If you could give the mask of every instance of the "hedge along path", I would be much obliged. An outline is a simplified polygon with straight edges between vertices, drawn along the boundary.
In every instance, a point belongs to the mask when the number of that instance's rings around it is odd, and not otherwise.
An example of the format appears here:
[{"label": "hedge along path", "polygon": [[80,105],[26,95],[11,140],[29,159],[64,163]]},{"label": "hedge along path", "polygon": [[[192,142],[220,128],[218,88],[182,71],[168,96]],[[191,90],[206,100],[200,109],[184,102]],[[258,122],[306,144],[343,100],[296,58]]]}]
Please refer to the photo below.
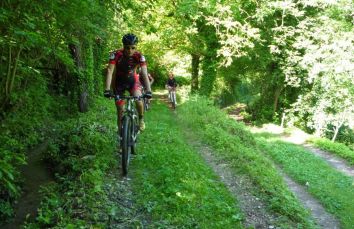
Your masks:
[{"label": "hedge along path", "polygon": [[139,136],[138,153],[132,161],[130,168],[134,178],[132,182],[137,204],[143,207],[143,209],[151,214],[151,228],[242,228],[242,214],[235,200],[215,174],[205,163],[203,159],[195,150],[184,141],[183,135],[176,124],[176,121],[173,113],[166,109],[166,105],[158,101],[153,101],[151,108],[145,115],[146,125],[146,130]]}]

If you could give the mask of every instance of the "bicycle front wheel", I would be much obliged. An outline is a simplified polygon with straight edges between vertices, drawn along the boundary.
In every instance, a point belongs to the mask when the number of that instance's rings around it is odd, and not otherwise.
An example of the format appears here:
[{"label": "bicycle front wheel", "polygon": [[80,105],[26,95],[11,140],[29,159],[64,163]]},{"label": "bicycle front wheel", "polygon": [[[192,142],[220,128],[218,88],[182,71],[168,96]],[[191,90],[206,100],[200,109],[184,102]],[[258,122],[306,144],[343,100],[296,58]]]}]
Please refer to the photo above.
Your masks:
[{"label": "bicycle front wheel", "polygon": [[132,154],[136,154],[136,146],[138,134],[139,128],[137,114],[135,117],[134,115],[132,119],[131,130],[131,137],[130,141],[131,140],[130,144],[131,148],[131,152]]},{"label": "bicycle front wheel", "polygon": [[175,92],[172,92],[171,94],[172,100],[171,98],[172,108],[175,109],[176,107],[176,96]]},{"label": "bicycle front wheel", "polygon": [[121,160],[122,166],[122,170],[123,176],[126,176],[128,172],[128,168],[130,160],[131,149],[131,145],[130,145],[132,133],[131,132],[131,128],[132,124],[130,118],[126,116],[123,118],[122,129],[122,143],[121,141],[122,147],[122,156]]},{"label": "bicycle front wheel", "polygon": [[144,109],[146,112],[149,108],[149,102],[147,98],[144,98],[143,102],[144,100]]}]

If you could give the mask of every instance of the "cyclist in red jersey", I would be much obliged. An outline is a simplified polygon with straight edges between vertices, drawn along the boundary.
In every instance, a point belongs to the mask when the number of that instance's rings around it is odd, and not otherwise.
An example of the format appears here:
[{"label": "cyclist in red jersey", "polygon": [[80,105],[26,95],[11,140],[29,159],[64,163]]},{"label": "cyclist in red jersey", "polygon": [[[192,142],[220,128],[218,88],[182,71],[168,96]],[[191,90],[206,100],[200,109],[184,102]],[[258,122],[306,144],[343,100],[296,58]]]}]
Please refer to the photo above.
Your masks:
[{"label": "cyclist in red jersey", "polygon": [[[138,38],[133,34],[127,34],[122,37],[123,49],[117,50],[111,53],[110,60],[108,65],[106,79],[104,97],[112,97],[112,90],[115,95],[122,95],[127,90],[134,96],[142,96],[141,85],[137,71],[140,67],[140,72],[146,88],[145,96],[150,99],[152,96],[150,84],[147,74],[147,67],[145,58],[137,49]],[[139,116],[139,124],[140,130],[145,130],[143,101],[137,101],[136,105]],[[119,99],[116,103],[118,116],[118,129],[120,129],[122,112],[123,110],[124,101]]]}]

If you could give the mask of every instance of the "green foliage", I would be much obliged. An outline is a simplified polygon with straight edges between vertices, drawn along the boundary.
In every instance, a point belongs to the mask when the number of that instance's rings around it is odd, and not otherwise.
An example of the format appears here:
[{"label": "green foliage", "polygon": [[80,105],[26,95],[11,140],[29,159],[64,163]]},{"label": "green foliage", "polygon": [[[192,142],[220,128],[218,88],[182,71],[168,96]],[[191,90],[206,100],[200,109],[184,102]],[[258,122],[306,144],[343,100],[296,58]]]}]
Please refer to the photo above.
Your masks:
[{"label": "green foliage", "polygon": [[354,153],[353,149],[349,148],[349,147],[342,143],[336,143],[324,138],[314,138],[309,140],[310,142],[315,144],[315,145],[321,149],[331,152],[347,160],[350,164],[354,165]]},{"label": "green foliage", "polygon": [[152,213],[153,227],[175,227],[192,228],[196,227],[205,228],[242,228],[240,221],[242,216],[239,210],[235,205],[235,201],[227,190],[220,182],[210,168],[205,165],[204,161],[195,151],[192,147],[186,144],[183,134],[176,124],[175,116],[167,109],[165,104],[158,103],[154,103],[151,112],[146,113],[147,131],[140,135],[137,155],[132,162],[132,167],[131,171],[134,172],[134,182],[136,193],[138,203],[143,206],[146,211]]},{"label": "green foliage", "polygon": [[[41,204],[38,216],[35,223],[29,225],[29,227],[36,225],[38,227],[76,227],[88,225],[102,227],[102,222],[106,221],[109,214],[109,210],[110,206],[104,206],[108,195],[103,190],[105,175],[109,170],[116,167],[117,158],[115,152],[116,143],[115,120],[115,109],[112,103],[108,109],[106,101],[98,100],[92,111],[64,121],[57,122],[53,129],[51,142],[49,144],[50,147],[45,159],[52,165],[56,174],[57,183],[44,189],[45,197]],[[96,120],[100,120],[99,124]]]},{"label": "green foliage", "polygon": [[[42,1],[33,3],[32,1],[6,1],[1,1],[0,24],[1,35],[0,42],[0,120],[1,124],[0,149],[0,162],[1,166],[0,185],[0,191],[1,203],[0,218],[3,219],[11,214],[10,206],[20,194],[20,181],[19,166],[25,164],[26,150],[43,139],[45,133],[44,126],[50,126],[52,116],[63,118],[66,113],[75,113],[79,93],[85,89],[92,95],[96,86],[100,88],[95,91],[101,93],[102,89],[97,82],[101,80],[102,62],[107,60],[101,55],[107,44],[101,41],[108,36],[107,31],[112,13],[110,5],[101,1]],[[82,48],[75,56],[70,49],[71,45]],[[82,76],[78,80],[77,75]]]},{"label": "green foliage", "polygon": [[184,77],[177,77],[179,76],[175,77],[176,81],[179,86],[186,86],[190,85],[190,78]]},{"label": "green foliage", "polygon": [[273,163],[258,149],[257,142],[250,132],[246,130],[244,125],[227,118],[225,114],[212,105],[211,102],[203,98],[195,97],[180,108],[178,117],[180,121],[190,128],[200,137],[214,148],[216,156],[228,161],[233,170],[237,173],[241,173],[249,177],[253,183],[257,186],[259,192],[264,198],[267,203],[271,206],[271,210],[282,215],[279,224],[301,225],[304,227],[313,227],[312,223],[308,219],[308,215],[285,185],[282,178],[278,173]]},{"label": "green foliage", "polygon": [[11,206],[21,193],[21,175],[19,169],[20,166],[26,164],[26,151],[43,139],[44,135],[43,131],[45,123],[49,118],[50,107],[53,103],[50,97],[46,96],[45,86],[43,89],[43,79],[36,74],[32,75],[28,74],[27,79],[33,82],[21,91],[11,94],[14,98],[15,103],[12,109],[15,113],[7,114],[6,119],[1,122],[0,131],[2,133],[0,136],[0,194],[1,200],[0,219],[4,220],[12,214]]}]

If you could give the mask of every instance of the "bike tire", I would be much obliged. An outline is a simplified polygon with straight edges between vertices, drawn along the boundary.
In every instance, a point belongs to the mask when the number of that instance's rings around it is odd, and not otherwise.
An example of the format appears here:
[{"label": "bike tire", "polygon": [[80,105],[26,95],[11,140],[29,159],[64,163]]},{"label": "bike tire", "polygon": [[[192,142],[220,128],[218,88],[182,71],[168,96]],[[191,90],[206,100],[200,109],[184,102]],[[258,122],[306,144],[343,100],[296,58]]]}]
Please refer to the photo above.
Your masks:
[{"label": "bike tire", "polygon": [[130,144],[131,148],[131,152],[132,154],[136,154],[136,145],[138,133],[139,128],[138,123],[138,119],[135,117],[132,122],[131,129],[131,137],[130,141],[131,140]]},{"label": "bike tire", "polygon": [[172,92],[171,95],[172,99],[171,100],[173,110],[177,109],[176,108],[176,103],[175,99],[176,99],[174,92]]},{"label": "bike tire", "polygon": [[126,117],[123,118],[122,129],[122,140],[121,144],[122,150],[122,156],[121,160],[122,166],[122,172],[123,176],[126,176],[128,172],[128,168],[129,164],[131,151],[130,140],[132,135],[131,134],[131,123],[130,118],[126,116]]},{"label": "bike tire", "polygon": [[149,110],[149,106],[148,99],[146,98],[144,98],[144,110],[147,111]]}]

